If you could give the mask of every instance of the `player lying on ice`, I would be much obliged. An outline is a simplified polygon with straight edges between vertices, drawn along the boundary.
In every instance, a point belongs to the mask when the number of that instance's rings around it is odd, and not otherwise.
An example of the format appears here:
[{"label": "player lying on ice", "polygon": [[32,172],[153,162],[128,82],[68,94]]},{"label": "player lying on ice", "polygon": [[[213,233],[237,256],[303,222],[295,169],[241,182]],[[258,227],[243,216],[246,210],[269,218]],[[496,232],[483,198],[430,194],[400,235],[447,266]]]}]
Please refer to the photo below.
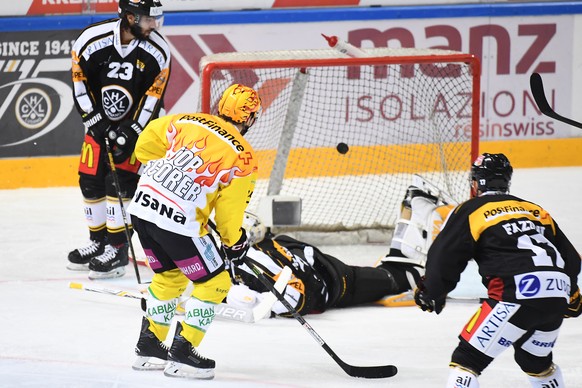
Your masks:
[{"label": "player lying on ice", "polygon": [[[351,266],[313,246],[285,235],[273,236],[255,215],[247,214],[244,225],[252,245],[247,254],[247,258],[265,271],[265,275],[274,283],[285,265],[292,269],[293,275],[284,292],[285,299],[302,315],[323,312],[331,308],[340,308],[376,302],[387,306],[414,305],[411,291],[424,273],[424,266],[427,249],[450,207],[446,206],[437,206],[439,202],[438,198],[412,185],[407,191],[401,209],[401,216],[396,228],[390,251],[375,267]],[[227,304],[238,308],[252,308],[270,293],[242,260],[232,262],[230,273],[234,284],[227,295]],[[280,302],[276,302],[271,309],[273,315],[292,316]]]}]

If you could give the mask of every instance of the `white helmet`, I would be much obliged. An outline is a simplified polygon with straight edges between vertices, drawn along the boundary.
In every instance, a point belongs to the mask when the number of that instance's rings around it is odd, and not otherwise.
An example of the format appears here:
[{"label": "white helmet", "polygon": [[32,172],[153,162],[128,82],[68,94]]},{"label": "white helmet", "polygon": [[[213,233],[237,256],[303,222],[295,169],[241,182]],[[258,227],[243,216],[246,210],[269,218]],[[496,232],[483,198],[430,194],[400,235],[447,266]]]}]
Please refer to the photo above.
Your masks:
[{"label": "white helmet", "polygon": [[267,230],[265,226],[261,221],[258,216],[252,213],[245,211],[243,221],[243,227],[246,231],[249,244],[252,245],[258,243],[263,240],[266,234]]}]

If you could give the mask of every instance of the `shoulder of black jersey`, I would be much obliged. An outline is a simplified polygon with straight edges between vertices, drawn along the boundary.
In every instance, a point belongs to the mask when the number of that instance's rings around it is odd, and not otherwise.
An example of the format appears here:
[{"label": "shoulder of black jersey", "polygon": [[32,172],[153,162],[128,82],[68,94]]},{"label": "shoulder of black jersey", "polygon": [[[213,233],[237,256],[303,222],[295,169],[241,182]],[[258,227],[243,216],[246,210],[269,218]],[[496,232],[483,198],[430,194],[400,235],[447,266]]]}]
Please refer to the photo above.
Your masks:
[{"label": "shoulder of black jersey", "polygon": [[463,212],[464,213],[471,213],[475,211],[484,205],[489,203],[507,201],[523,202],[527,202],[539,207],[540,206],[532,203],[532,202],[522,199],[511,194],[493,194],[491,195],[484,195],[472,198],[458,205],[454,212],[457,213]]},{"label": "shoulder of black jersey", "polygon": [[108,32],[113,32],[119,20],[115,18],[113,19],[109,19],[94,23],[84,28],[77,39],[77,40],[82,39],[89,39],[93,37],[102,35]]},{"label": "shoulder of black jersey", "polygon": [[119,20],[120,19],[109,19],[91,25],[85,28],[77,38],[74,44],[74,49],[76,50],[77,54],[81,54],[87,46],[96,41],[108,36],[113,36],[115,33],[115,29]]},{"label": "shoulder of black jersey", "polygon": [[153,31],[148,38],[148,42],[160,51],[166,60],[166,63],[171,57],[171,51],[169,45],[163,36],[157,31]]}]

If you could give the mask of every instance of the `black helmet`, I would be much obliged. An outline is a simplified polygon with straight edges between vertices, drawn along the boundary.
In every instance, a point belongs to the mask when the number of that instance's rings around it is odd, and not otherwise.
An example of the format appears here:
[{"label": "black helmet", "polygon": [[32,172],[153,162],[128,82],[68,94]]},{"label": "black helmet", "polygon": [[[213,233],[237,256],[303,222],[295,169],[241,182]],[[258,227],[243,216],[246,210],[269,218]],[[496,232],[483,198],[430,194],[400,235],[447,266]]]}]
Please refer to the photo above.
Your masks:
[{"label": "black helmet", "polygon": [[509,190],[513,169],[507,157],[503,153],[496,154],[482,153],[473,163],[471,169],[471,180],[477,182],[478,190],[482,193],[490,191],[497,192],[508,192]]},{"label": "black helmet", "polygon": [[127,12],[137,15],[142,15],[156,17],[162,16],[163,13],[162,8],[162,3],[158,0],[119,0],[118,13],[121,18]]}]

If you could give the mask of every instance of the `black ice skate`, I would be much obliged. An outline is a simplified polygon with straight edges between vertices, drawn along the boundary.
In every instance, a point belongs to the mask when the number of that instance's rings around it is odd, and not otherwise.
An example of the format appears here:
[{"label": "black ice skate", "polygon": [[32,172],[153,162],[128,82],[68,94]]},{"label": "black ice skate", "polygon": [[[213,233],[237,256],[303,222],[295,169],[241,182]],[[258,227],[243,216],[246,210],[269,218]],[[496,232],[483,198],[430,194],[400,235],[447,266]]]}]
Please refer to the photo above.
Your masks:
[{"label": "black ice skate", "polygon": [[196,379],[210,379],[214,378],[215,361],[201,356],[191,344],[190,342],[181,335],[182,328],[182,324],[178,321],[174,338],[168,354],[168,363],[164,371],[164,375],[171,377],[178,377]]},{"label": "black ice skate", "polygon": [[104,279],[122,277],[125,273],[125,266],[129,264],[128,255],[128,245],[124,244],[118,247],[107,244],[102,254],[91,259],[89,263],[89,279]]},{"label": "black ice skate", "polygon": [[76,249],[72,251],[68,254],[68,258],[69,262],[66,269],[77,271],[85,271],[89,270],[88,265],[91,259],[102,254],[104,251],[104,247],[105,245],[103,241],[90,240],[89,244],[87,246]]},{"label": "black ice skate", "polygon": [[150,324],[147,318],[143,317],[139,339],[136,346],[135,351],[137,358],[132,367],[135,370],[163,370],[166,366],[169,349],[163,342],[159,340],[149,328]]}]

